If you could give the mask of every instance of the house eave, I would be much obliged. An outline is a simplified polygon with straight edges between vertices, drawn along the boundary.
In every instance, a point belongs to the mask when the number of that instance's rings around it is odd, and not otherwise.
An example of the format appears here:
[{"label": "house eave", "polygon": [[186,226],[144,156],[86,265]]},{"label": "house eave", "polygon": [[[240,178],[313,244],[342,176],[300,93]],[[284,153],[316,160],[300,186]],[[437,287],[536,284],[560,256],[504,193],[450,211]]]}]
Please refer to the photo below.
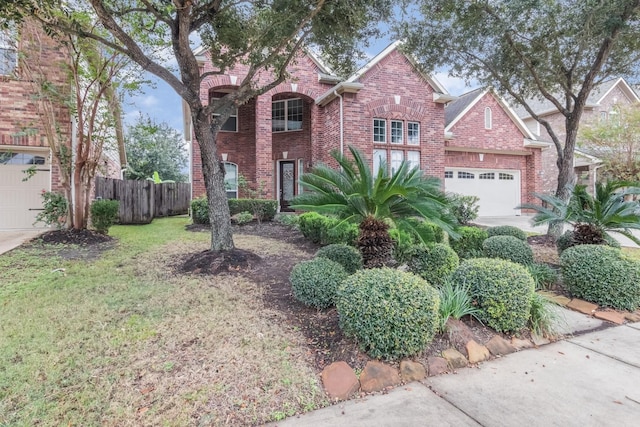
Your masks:
[{"label": "house eave", "polygon": [[433,102],[441,104],[445,104],[454,100],[458,99],[458,96],[455,96],[450,94],[444,93],[435,92],[432,94],[433,98]]},{"label": "house eave", "polygon": [[318,73],[318,81],[319,83],[330,84],[334,84],[334,85],[339,83],[343,80],[341,77],[333,75],[322,73]]},{"label": "house eave", "polygon": [[529,156],[533,154],[531,151],[525,150],[506,150],[494,149],[476,148],[460,146],[453,146],[449,145],[444,147],[445,151],[454,152],[463,152],[476,153],[493,154],[506,155],[525,156]]},{"label": "house eave", "polygon": [[524,142],[524,147],[531,148],[540,148],[544,149],[548,148],[552,146],[552,144],[548,142],[529,139],[525,137]]},{"label": "house eave", "polygon": [[339,95],[346,93],[356,93],[360,91],[365,86],[361,83],[353,82],[342,82],[327,91],[322,95],[315,99],[315,103],[320,106],[325,106],[328,104]]}]

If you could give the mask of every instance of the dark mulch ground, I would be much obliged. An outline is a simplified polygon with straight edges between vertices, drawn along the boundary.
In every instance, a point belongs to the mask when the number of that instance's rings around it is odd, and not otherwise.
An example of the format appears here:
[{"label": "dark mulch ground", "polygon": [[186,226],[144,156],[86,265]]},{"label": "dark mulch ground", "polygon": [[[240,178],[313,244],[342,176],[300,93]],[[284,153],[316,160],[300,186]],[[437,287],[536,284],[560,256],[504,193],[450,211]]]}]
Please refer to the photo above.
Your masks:
[{"label": "dark mulch ground", "polygon": [[45,233],[39,236],[38,239],[45,243],[52,244],[69,244],[85,246],[114,241],[114,239],[107,235],[88,230],[64,229],[66,230],[53,230]]},{"label": "dark mulch ground", "polygon": [[237,271],[249,270],[262,261],[261,257],[251,252],[236,248],[232,250],[221,252],[203,251],[190,256],[182,263],[180,270],[185,273],[208,274],[218,274]]},{"label": "dark mulch ground", "polygon": [[112,248],[117,243],[115,238],[89,230],[64,229],[66,230],[55,230],[49,231],[31,240],[25,247],[33,246],[41,248],[43,244],[48,245],[49,250],[64,259],[73,260],[81,259],[86,260],[91,260],[99,258],[103,252]]}]

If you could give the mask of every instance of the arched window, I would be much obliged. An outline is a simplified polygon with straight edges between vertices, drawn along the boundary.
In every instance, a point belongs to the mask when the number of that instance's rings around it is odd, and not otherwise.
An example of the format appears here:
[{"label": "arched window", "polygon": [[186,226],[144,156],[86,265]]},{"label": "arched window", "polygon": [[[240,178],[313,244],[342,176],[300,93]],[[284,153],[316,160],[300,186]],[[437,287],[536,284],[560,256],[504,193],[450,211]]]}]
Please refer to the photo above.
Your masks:
[{"label": "arched window", "polygon": [[492,129],[492,111],[490,107],[486,107],[484,112],[485,128],[486,129]]},{"label": "arched window", "polygon": [[238,198],[238,167],[236,164],[228,162],[224,162],[225,174],[225,187],[227,198],[232,199]]}]

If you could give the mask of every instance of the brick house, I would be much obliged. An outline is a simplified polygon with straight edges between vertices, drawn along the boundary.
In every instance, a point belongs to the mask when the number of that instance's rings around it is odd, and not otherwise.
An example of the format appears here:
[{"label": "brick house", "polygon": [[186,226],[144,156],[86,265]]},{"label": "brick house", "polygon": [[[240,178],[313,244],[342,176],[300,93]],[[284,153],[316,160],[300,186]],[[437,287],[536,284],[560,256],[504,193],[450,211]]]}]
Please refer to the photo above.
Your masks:
[{"label": "brick house", "polygon": [[[587,123],[599,120],[609,120],[617,115],[617,106],[625,106],[640,102],[640,98],[631,86],[622,78],[606,80],[595,86],[587,100],[580,123]],[[593,190],[597,177],[597,170],[603,161],[582,150],[575,149],[574,169],[578,183],[586,185]],[[548,121],[562,142],[565,138],[564,125],[565,117],[547,100],[529,100],[529,104],[534,112]],[[542,162],[542,175],[541,192],[548,193],[555,193],[557,185],[557,152],[553,146],[549,149],[543,151]],[[543,127],[528,114],[521,106],[514,110],[531,131],[539,140],[551,142],[551,138]]]},{"label": "brick house", "polygon": [[[454,99],[435,79],[418,71],[411,59],[399,51],[397,42],[388,47],[348,79],[339,79],[310,52],[301,53],[288,70],[293,78],[240,107],[224,125],[217,139],[221,160],[225,163],[228,197],[238,197],[237,177],[240,173],[251,183],[264,182],[265,196],[279,199],[280,210],[287,210],[290,200],[302,191],[297,182],[299,176],[318,162],[331,163],[330,151],[344,150],[351,144],[365,153],[375,171],[384,160],[393,168],[405,159],[422,169],[426,174],[440,177],[444,175],[445,158],[444,143],[444,105]],[[201,96],[204,103],[235,89],[246,71],[239,65],[223,75],[211,75],[202,82]],[[198,143],[192,137],[188,113],[185,109],[185,135],[191,138],[191,179],[194,198],[205,194]],[[202,72],[212,71],[207,51],[200,51]]]},{"label": "brick house", "polygon": [[505,216],[520,215],[520,210],[514,208],[523,203],[534,203],[535,199],[532,193],[541,191],[541,165],[542,153],[548,149],[549,143],[537,141],[535,136],[504,99],[490,89],[477,89],[460,96],[445,108],[446,139],[445,146],[445,163],[444,182],[446,191],[479,197],[479,216]]}]

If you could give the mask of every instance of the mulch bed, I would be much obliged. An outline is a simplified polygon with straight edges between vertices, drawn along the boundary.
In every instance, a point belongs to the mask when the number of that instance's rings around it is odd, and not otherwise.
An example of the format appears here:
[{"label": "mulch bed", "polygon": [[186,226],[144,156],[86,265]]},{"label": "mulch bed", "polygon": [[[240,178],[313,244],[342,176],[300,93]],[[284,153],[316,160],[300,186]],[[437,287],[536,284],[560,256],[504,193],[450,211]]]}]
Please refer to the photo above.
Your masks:
[{"label": "mulch bed", "polygon": [[67,245],[69,244],[85,246],[93,245],[101,243],[110,242],[114,240],[113,238],[107,235],[88,230],[63,229],[65,230],[55,230],[49,231],[39,236],[37,239],[48,244],[62,244]]}]

